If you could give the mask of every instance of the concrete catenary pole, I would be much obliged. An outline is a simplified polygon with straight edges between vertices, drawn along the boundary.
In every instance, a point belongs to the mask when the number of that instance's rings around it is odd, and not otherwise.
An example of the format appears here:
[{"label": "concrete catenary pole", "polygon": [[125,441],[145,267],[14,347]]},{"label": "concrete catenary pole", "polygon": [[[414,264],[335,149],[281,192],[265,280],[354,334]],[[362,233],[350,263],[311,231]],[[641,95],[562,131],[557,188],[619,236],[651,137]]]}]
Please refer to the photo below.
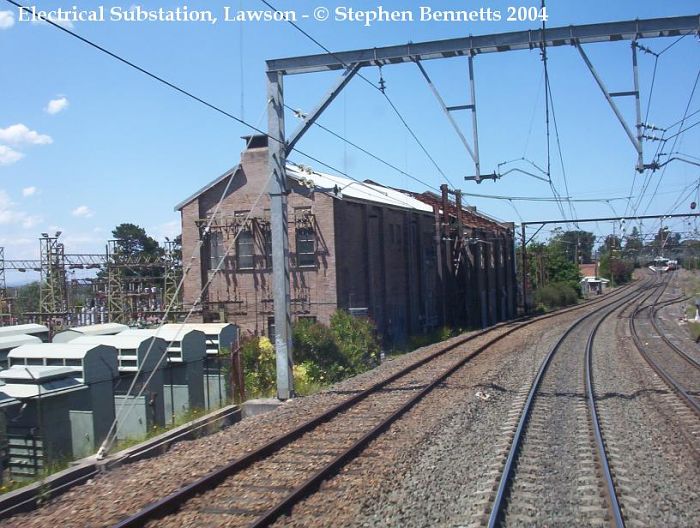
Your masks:
[{"label": "concrete catenary pole", "polygon": [[290,304],[289,263],[289,249],[287,212],[287,201],[288,187],[285,168],[286,156],[284,117],[283,76],[282,72],[267,72],[268,102],[269,155],[268,162],[271,175],[268,190],[271,202],[272,259],[273,275],[277,394],[280,400],[290,399],[294,395],[292,370],[293,364]]}]

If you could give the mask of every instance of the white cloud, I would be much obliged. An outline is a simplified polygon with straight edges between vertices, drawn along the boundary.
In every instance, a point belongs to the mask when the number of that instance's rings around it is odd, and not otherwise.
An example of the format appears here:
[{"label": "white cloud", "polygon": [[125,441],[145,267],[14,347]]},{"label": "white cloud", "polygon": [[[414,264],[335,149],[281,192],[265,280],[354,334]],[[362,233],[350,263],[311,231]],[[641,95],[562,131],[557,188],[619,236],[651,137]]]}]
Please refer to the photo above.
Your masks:
[{"label": "white cloud", "polygon": [[41,145],[51,144],[53,141],[51,137],[29,129],[26,125],[20,123],[12,125],[4,129],[0,128],[0,141],[7,143],[18,145],[20,144]]},{"label": "white cloud", "polygon": [[93,217],[94,213],[89,207],[85,205],[82,205],[77,207],[72,211],[72,215],[77,217],[88,218]]},{"label": "white cloud", "polygon": [[5,165],[9,165],[15,163],[20,160],[25,156],[24,154],[4,145],[0,145],[0,166]]},{"label": "white cloud", "polygon": [[160,244],[164,241],[166,237],[172,240],[177,236],[181,234],[181,222],[178,220],[174,220],[165,222],[147,229],[148,233],[152,233],[152,235]]},{"label": "white cloud", "polygon": [[15,23],[15,18],[13,12],[8,10],[0,11],[0,30],[8,29],[12,27]]},{"label": "white cloud", "polygon": [[4,190],[0,190],[0,225],[20,225],[24,228],[30,228],[35,226],[41,222],[42,218],[36,215],[31,215],[25,212],[16,209],[16,204],[11,200],[9,196]]},{"label": "white cloud", "polygon": [[50,100],[45,110],[48,113],[53,115],[58,113],[65,109],[69,106],[69,101],[64,95],[55,99]]},{"label": "white cloud", "polygon": [[38,189],[34,186],[30,186],[22,189],[22,196],[25,197],[30,197],[36,194]]}]

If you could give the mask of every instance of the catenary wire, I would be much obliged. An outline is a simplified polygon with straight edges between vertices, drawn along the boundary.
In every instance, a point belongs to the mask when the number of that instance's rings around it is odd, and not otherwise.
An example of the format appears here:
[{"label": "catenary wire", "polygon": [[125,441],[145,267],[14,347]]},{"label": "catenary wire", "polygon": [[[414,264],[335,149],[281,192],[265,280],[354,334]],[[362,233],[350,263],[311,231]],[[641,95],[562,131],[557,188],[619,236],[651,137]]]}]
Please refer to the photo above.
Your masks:
[{"label": "catenary wire", "polygon": [[[408,123],[395,104],[388,95],[384,87],[377,85],[366,77],[358,72],[357,75],[375,89],[380,92],[400,120],[403,125],[419,146],[443,178],[451,187],[455,188],[454,184],[452,183],[421,141],[417,136]],[[293,21],[288,18],[285,20],[299,32],[331,56],[337,60],[347,68],[350,66],[328,48]],[[275,12],[280,12],[277,8],[271,4],[266,0],[259,0],[264,4]]]}]

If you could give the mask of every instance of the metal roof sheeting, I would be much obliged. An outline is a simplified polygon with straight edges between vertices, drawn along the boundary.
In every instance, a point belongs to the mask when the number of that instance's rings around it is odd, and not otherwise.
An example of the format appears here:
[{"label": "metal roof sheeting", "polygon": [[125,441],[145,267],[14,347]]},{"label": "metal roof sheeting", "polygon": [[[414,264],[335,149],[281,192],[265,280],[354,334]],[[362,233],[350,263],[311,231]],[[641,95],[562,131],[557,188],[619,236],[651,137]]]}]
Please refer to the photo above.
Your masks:
[{"label": "metal roof sheeting", "polygon": [[338,199],[347,199],[380,204],[400,208],[432,213],[432,207],[406,194],[391,188],[367,182],[359,182],[346,177],[317,172],[300,166],[287,165],[287,176],[302,184],[310,184],[317,192],[321,192]]},{"label": "metal roof sheeting", "polygon": [[159,329],[158,328],[148,329],[128,329],[119,333],[119,335],[126,336],[153,336],[164,339],[168,343],[172,341],[181,341],[188,333],[197,331],[197,330],[185,327],[181,328],[181,325],[175,324],[171,326],[165,325]]},{"label": "metal roof sheeting", "polygon": [[143,345],[144,343],[154,339],[153,336],[143,335],[118,334],[116,335],[90,335],[78,337],[70,342],[70,344],[101,345],[106,345],[115,347],[117,349],[136,349]]},{"label": "metal roof sheeting", "polygon": [[41,382],[52,379],[70,377],[75,379],[75,369],[70,367],[60,366],[30,366],[16,365],[0,372],[0,378],[6,381],[17,380],[23,380],[30,381],[35,380]]},{"label": "metal roof sheeting", "polygon": [[35,336],[29,335],[12,335],[10,336],[6,336],[0,337],[0,350],[6,350],[18,347],[19,346],[29,344],[38,344],[42,343],[41,339]]},{"label": "metal roof sheeting", "polygon": [[28,334],[29,335],[39,333],[49,333],[49,328],[43,325],[33,324],[21,324],[23,325],[4,326],[0,327],[0,337],[2,337]]},{"label": "metal roof sheeting", "polygon": [[9,352],[8,358],[43,358],[52,359],[56,358],[75,359],[82,359],[92,350],[101,345],[87,344],[57,343],[42,343],[34,345],[23,345]]},{"label": "metal roof sheeting", "polygon": [[77,337],[87,335],[95,336],[96,335],[114,335],[130,328],[126,325],[117,323],[104,323],[71,328],[58,333],[54,336],[53,341],[55,343],[65,343],[71,341]]}]

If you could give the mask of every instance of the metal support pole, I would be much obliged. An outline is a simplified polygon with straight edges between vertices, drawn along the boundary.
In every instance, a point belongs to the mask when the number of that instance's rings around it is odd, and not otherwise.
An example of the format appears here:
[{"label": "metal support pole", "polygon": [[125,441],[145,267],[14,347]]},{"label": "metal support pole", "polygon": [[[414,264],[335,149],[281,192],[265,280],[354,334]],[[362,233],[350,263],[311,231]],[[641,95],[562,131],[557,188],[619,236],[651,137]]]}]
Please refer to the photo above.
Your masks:
[{"label": "metal support pole", "polygon": [[633,41],[631,45],[632,50],[633,72],[634,89],[633,93],[635,98],[636,124],[638,148],[638,170],[643,170],[644,166],[643,151],[643,136],[644,132],[641,114],[640,91],[637,54],[637,46],[636,41]]},{"label": "metal support pole", "polygon": [[[575,45],[584,61],[604,95],[609,104],[628,136],[639,156],[642,155],[641,143],[637,139],[625,120],[598,73],[595,69],[582,47],[577,41]],[[637,170],[642,172],[643,168],[638,166]]]},{"label": "metal support pole", "polygon": [[[422,65],[418,60],[416,64],[424,77],[428,85],[444,113],[471,157],[475,163],[476,167],[477,177],[479,174],[479,165],[478,152],[474,151],[464,135],[460,127],[451,114],[451,110],[445,103],[443,99]],[[472,108],[472,105],[468,105],[460,108]]]},{"label": "metal support pole", "polygon": [[526,227],[523,223],[521,226],[521,258],[522,262],[521,267],[522,300],[523,312],[528,313],[529,309],[527,299],[527,262],[526,239]]},{"label": "metal support pole", "polygon": [[318,118],[352,79],[359,69],[359,64],[354,64],[349,66],[316,108],[307,116],[304,119],[298,130],[293,133],[286,147],[286,153],[289,154],[299,140],[308,130]]},{"label": "metal support pole", "polygon": [[479,150],[478,137],[477,116],[476,97],[474,76],[473,63],[473,56],[470,54],[468,58],[468,65],[470,85],[471,99],[472,122],[475,159],[475,163],[477,182],[480,182],[480,169]]},{"label": "metal support pole", "polygon": [[293,397],[293,381],[292,368],[293,364],[291,332],[290,296],[289,273],[289,249],[287,211],[287,200],[288,188],[286,174],[286,154],[284,116],[283,78],[282,72],[267,72],[268,101],[268,125],[270,138],[268,162],[271,175],[268,191],[270,196],[271,227],[275,330],[277,396],[281,401]]}]

